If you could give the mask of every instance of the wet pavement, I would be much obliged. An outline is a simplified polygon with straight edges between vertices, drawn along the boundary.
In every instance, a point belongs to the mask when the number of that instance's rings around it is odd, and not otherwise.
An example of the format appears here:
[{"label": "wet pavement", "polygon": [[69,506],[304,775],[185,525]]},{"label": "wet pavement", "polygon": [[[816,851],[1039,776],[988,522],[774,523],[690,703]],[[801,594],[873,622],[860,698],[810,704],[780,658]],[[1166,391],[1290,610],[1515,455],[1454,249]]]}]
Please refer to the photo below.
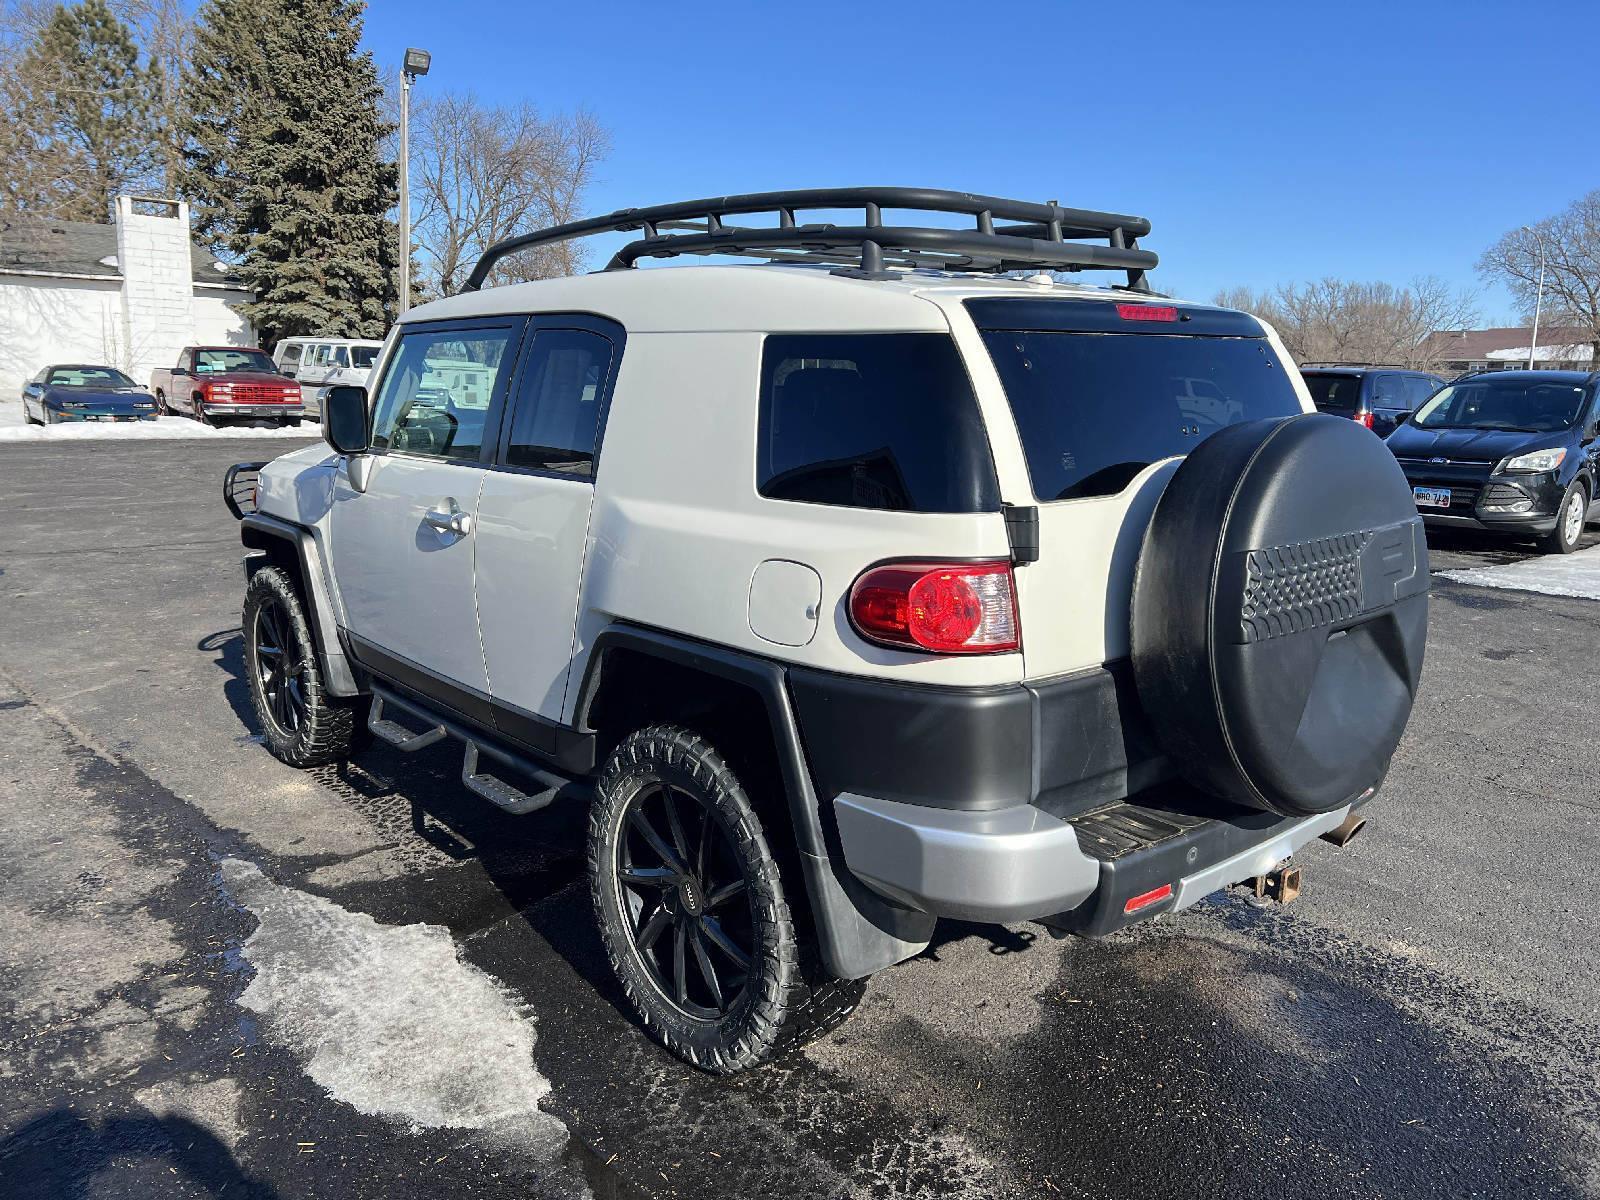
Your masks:
[{"label": "wet pavement", "polygon": [[[1054,940],[1039,926],[942,925],[929,953],[873,979],[857,1017],[798,1057],[728,1081],[699,1074],[654,1047],[626,1017],[590,924],[575,809],[509,818],[461,791],[457,755],[368,750],[347,766],[300,774],[274,761],[257,743],[240,670],[238,534],[216,496],[224,464],[284,448],[243,442],[0,448],[0,1196],[14,1197],[275,1196],[1082,1196],[1285,1193],[1334,1196],[1600,1196],[1600,962],[1589,882],[1600,843],[1600,693],[1587,662],[1600,650],[1600,604],[1578,599],[1439,583],[1423,695],[1367,832],[1344,852],[1318,842],[1302,854],[1306,893],[1288,909],[1258,910],[1224,896],[1172,921],[1103,941]],[[1436,569],[1493,565],[1525,557],[1527,548],[1460,536],[1434,540]]]}]

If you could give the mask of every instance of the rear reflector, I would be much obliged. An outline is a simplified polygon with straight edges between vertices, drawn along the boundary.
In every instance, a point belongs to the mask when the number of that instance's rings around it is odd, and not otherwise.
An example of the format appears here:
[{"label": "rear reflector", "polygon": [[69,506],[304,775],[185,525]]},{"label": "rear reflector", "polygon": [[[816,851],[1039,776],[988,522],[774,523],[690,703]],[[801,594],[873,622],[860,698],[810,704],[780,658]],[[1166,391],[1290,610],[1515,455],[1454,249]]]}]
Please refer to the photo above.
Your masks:
[{"label": "rear reflector", "polygon": [[853,625],[864,637],[885,645],[944,653],[996,653],[1018,649],[1019,637],[1011,563],[1004,560],[978,563],[896,563],[870,568],[857,579],[850,592],[849,609]]},{"label": "rear reflector", "polygon": [[1366,411],[1359,414],[1356,419],[1360,424],[1369,429],[1374,429],[1374,417],[1372,411]]},{"label": "rear reflector", "polygon": [[1116,309],[1119,317],[1124,320],[1137,321],[1174,322],[1178,320],[1179,315],[1176,307],[1144,304],[1134,304],[1118,303]]},{"label": "rear reflector", "polygon": [[1124,914],[1132,914],[1165,900],[1173,895],[1173,885],[1169,883],[1131,898],[1125,903]]}]

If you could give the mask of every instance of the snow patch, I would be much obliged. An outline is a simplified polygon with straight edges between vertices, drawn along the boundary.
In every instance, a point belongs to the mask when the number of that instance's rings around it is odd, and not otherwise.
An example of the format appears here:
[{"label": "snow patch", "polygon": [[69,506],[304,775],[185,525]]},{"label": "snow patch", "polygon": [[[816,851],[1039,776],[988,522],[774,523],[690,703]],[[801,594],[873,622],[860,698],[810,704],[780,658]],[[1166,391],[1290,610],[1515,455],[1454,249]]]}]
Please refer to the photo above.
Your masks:
[{"label": "snow patch", "polygon": [[241,426],[209,427],[186,417],[160,416],[155,421],[62,423],[43,426],[26,424],[19,405],[0,406],[0,444],[20,443],[107,440],[111,441],[237,438],[295,438],[307,440],[320,437],[320,428],[314,419],[306,421],[299,427],[256,428]]},{"label": "snow patch", "polygon": [[1600,600],[1600,545],[1568,555],[1549,555],[1500,566],[1438,571],[1439,576],[1456,582],[1485,587],[1520,590],[1552,595]]},{"label": "snow patch", "polygon": [[555,1155],[566,1145],[565,1126],[538,1107],[551,1086],[533,1065],[535,1030],[531,1016],[494,978],[458,958],[455,944],[445,928],[421,924],[386,926],[325,899],[274,883],[252,862],[227,858],[220,867],[224,886],[260,922],[242,948],[256,975],[238,1001],[259,1015],[265,1036],[303,1059],[308,1075],[332,1096],[362,1112],[420,1127],[491,1130],[497,1138],[518,1130],[522,1140]]}]

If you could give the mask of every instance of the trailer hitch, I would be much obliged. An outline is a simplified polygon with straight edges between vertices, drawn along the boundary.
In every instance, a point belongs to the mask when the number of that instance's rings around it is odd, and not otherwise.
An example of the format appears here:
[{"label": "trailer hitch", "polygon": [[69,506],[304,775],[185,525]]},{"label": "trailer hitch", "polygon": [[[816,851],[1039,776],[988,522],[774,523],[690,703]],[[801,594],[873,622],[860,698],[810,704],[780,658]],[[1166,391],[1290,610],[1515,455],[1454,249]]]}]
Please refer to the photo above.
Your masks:
[{"label": "trailer hitch", "polygon": [[1301,890],[1301,869],[1287,861],[1268,873],[1245,880],[1239,886],[1248,891],[1247,902],[1257,907],[1268,907],[1274,905],[1285,905],[1297,898]]}]

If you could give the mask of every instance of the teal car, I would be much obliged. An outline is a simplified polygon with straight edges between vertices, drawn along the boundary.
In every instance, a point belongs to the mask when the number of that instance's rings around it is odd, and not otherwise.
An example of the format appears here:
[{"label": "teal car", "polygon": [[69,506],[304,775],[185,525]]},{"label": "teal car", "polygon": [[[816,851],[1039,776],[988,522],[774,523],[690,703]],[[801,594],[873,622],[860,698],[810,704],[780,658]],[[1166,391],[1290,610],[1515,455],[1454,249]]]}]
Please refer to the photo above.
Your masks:
[{"label": "teal car", "polygon": [[65,364],[46,367],[24,386],[21,398],[25,422],[32,424],[51,424],[65,422],[127,422],[156,420],[156,403],[148,391],[122,372],[109,366]]}]

